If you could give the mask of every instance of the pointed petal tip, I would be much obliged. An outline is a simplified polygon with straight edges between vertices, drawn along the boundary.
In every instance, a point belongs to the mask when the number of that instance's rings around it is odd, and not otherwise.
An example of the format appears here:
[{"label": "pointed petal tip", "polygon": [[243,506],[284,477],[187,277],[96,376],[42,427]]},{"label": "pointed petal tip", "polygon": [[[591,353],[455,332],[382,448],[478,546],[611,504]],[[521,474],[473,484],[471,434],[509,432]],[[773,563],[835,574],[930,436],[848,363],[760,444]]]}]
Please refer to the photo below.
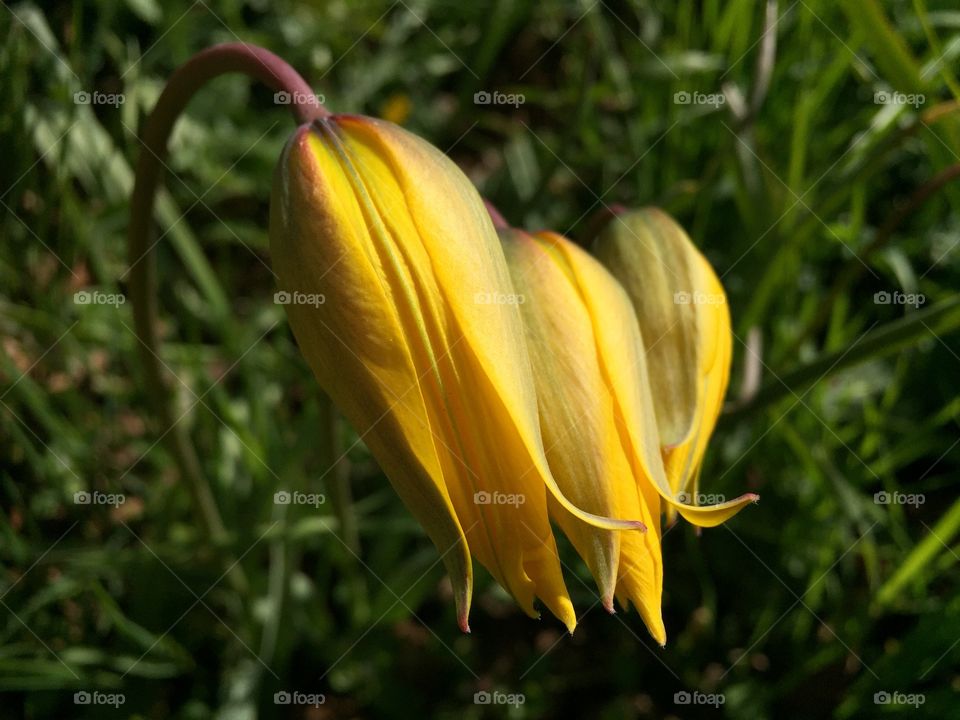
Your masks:
[{"label": "pointed petal tip", "polygon": [[613,603],[613,597],[612,595],[602,598],[602,604],[607,613],[611,615],[616,615],[616,610]]},{"label": "pointed petal tip", "polygon": [[470,634],[469,617],[472,604],[472,595],[473,585],[472,570],[468,569],[467,574],[463,577],[452,575],[450,577],[451,581],[454,581],[455,595],[455,601],[457,616],[457,623],[461,631],[466,634]]},{"label": "pointed petal tip", "polygon": [[558,608],[559,612],[554,613],[562,623],[566,626],[568,633],[572,636],[577,625],[577,618],[573,606],[569,603],[565,603],[563,608]]},{"label": "pointed petal tip", "polygon": [[665,629],[662,620],[654,627],[648,627],[651,636],[660,647],[660,648],[665,650],[667,638]]},{"label": "pointed petal tip", "polygon": [[670,511],[677,512],[686,520],[694,526],[708,528],[715,527],[725,522],[733,517],[748,504],[756,504],[759,499],[759,495],[755,493],[745,493],[731,500],[711,505],[696,505],[690,504],[680,496],[673,498],[667,497]]}]

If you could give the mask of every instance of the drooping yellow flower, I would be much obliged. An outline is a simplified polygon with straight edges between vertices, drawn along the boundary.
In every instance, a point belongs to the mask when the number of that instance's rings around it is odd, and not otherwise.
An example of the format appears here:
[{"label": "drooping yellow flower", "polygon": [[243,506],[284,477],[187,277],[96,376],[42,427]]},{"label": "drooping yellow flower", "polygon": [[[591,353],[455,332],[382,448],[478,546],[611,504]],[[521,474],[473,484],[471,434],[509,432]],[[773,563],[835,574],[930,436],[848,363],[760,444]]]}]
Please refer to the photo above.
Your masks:
[{"label": "drooping yellow flower", "polygon": [[[592,251],[624,286],[637,314],[645,346],[662,453],[671,492],[696,504],[699,498],[699,472],[708,441],[718,418],[728,383],[732,348],[732,335],[729,312],[723,287],[706,258],[698,251],[681,226],[660,209],[648,208],[615,214],[595,240]],[[726,504],[730,513],[713,516],[720,523],[739,509],[739,501],[756,500],[756,495],[746,495]],[[668,508],[668,518],[673,520],[673,508]],[[681,514],[690,519],[681,507]]]},{"label": "drooping yellow flower", "polygon": [[271,202],[270,250],[290,323],[301,349],[322,387],[357,430],[400,496],[440,550],[453,583],[461,627],[466,631],[472,590],[471,552],[532,617],[537,596],[572,630],[576,620],[564,582],[547,512],[547,495],[583,522],[613,529],[638,527],[636,522],[618,521],[585,512],[564,497],[549,470],[539,429],[533,381],[518,307],[498,300],[514,293],[500,244],[478,194],[456,166],[432,145],[390,123],[358,116],[334,115],[301,127],[286,146],[277,171]]},{"label": "drooping yellow flower", "polygon": [[599,587],[603,604],[611,613],[614,594],[624,606],[635,605],[656,642],[665,643],[665,631],[660,611],[663,578],[659,526],[662,501],[677,508],[698,525],[716,525],[752,499],[748,497],[718,507],[694,507],[675,498],[667,480],[661,455],[643,341],[631,301],[619,283],[597,260],[562,236],[548,232],[532,234],[506,228],[500,233],[524,318],[538,396],[541,424],[548,460],[559,486],[579,506],[599,514],[638,517],[649,527],[646,533],[610,531],[587,525],[551,502],[551,512],[589,567]]}]

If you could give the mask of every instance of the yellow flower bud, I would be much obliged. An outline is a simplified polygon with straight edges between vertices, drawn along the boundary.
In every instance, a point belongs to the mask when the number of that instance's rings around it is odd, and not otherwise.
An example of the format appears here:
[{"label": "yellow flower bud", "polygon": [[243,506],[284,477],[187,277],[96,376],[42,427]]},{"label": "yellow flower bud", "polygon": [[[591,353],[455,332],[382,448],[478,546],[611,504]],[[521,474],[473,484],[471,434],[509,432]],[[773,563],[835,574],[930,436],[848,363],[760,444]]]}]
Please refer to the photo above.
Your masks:
[{"label": "yellow flower bud", "polygon": [[283,297],[323,298],[323,302],[289,303],[285,308],[297,342],[319,382],[370,449],[399,495],[439,548],[453,583],[461,627],[466,631],[472,588],[471,552],[531,615],[536,616],[534,601],[538,596],[572,631],[575,621],[547,514],[547,495],[581,521],[609,528],[629,528],[638,525],[585,512],[563,496],[550,471],[540,434],[533,380],[518,305],[498,300],[514,293],[500,244],[480,197],[461,171],[431,144],[388,122],[350,115],[333,115],[301,127],[284,149],[275,179],[271,204],[270,249]]}]

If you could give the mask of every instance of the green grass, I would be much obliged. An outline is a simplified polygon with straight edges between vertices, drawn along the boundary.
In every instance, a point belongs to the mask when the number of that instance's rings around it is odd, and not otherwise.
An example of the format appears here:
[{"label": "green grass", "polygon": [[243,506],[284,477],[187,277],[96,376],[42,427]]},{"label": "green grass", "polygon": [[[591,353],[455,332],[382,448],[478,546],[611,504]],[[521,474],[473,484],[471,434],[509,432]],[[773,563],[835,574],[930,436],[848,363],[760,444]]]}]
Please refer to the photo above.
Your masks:
[{"label": "green grass", "polygon": [[[764,4],[745,0],[657,2],[337,2],[101,2],[6,3],[0,10],[0,244],[0,717],[555,717],[564,712],[593,717],[870,718],[907,710],[873,704],[877,691],[924,694],[917,717],[949,717],[960,691],[960,578],[958,265],[960,129],[955,63],[960,52],[960,15],[950,1],[780,1],[775,29],[764,36]],[[403,124],[449,153],[514,224],[584,237],[592,213],[605,204],[659,205],[678,217],[723,276],[736,328],[730,407],[711,446],[701,482],[706,493],[759,492],[761,503],[702,536],[679,524],[664,539],[666,649],[656,648],[635,613],[605,616],[583,564],[564,546],[570,592],[583,618],[573,638],[551,617],[532,622],[481,572],[469,636],[460,635],[438,555],[360,444],[329,473],[329,453],[354,444],[355,432],[331,416],[273,298],[265,229],[273,165],[293,125],[268,92],[237,76],[217,80],[191,104],[174,137],[159,215],[163,360],[180,380],[169,392],[229,534],[224,543],[207,542],[144,385],[130,305],[75,304],[75,292],[128,293],[125,230],[139,128],[171,71],[200,48],[238,38],[263,45],[291,61],[336,111],[378,114],[402,97],[412,104]],[[324,692],[323,716],[273,704],[275,691]],[[484,687],[526,696],[516,710],[473,705],[473,694]],[[279,488],[327,495],[320,510],[272,503]],[[73,705],[74,691],[123,692],[121,709]],[[723,693],[720,709],[675,705],[674,692]],[[120,507],[75,505],[75,491],[125,494]],[[519,107],[472,103],[479,90],[524,94]],[[73,103],[77,91],[125,94],[119,107]],[[882,291],[923,294],[920,308],[873,302]],[[720,107],[675,103],[680,92],[727,95]],[[918,107],[875,104],[877,92],[924,96]],[[918,506],[875,503],[881,491],[924,495]]]}]

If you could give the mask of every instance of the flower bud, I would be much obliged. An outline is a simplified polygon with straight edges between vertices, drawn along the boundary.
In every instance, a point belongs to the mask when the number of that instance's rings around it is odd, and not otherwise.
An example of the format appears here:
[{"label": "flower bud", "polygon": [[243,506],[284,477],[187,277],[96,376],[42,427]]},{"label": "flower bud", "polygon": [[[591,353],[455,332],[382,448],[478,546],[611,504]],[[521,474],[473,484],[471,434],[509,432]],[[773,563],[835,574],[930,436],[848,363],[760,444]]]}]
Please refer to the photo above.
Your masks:
[{"label": "flower bud", "polygon": [[363,439],[399,495],[439,548],[453,583],[461,627],[466,631],[472,586],[471,552],[532,616],[537,596],[572,629],[575,623],[547,513],[547,493],[577,518],[612,529],[637,525],[584,512],[562,495],[549,470],[540,433],[532,375],[517,304],[482,301],[514,294],[500,244],[479,195],[459,169],[432,145],[390,123],[353,115],[333,115],[301,127],[286,146],[278,166],[271,203],[270,247],[281,291],[323,297],[325,302],[284,306],[298,344],[320,384]]}]

